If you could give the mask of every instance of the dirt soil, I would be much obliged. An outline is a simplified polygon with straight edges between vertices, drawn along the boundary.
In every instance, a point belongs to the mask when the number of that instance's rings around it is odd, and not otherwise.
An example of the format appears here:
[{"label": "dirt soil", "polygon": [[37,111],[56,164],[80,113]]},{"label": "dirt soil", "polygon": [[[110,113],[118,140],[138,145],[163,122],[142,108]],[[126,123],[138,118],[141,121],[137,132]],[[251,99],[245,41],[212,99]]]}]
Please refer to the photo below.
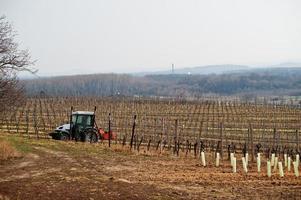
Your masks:
[{"label": "dirt soil", "polygon": [[184,153],[177,157],[168,152],[160,154],[157,152],[131,151],[126,147],[122,147],[114,144],[110,149],[107,144],[89,144],[48,140],[39,140],[13,137],[1,138],[9,141],[22,152],[22,157],[4,161],[0,161],[0,200],[5,199],[123,199],[273,199],[301,199],[301,177],[296,178],[292,173],[285,172],[285,178],[280,178],[277,172],[270,179],[266,175],[266,165],[262,165],[262,173],[257,173],[255,163],[250,163],[247,175],[242,172],[241,162],[239,164],[237,173],[232,173],[229,161],[224,159],[220,167],[216,168],[212,159],[208,157],[209,165],[203,168],[199,159],[191,157],[186,157]]}]

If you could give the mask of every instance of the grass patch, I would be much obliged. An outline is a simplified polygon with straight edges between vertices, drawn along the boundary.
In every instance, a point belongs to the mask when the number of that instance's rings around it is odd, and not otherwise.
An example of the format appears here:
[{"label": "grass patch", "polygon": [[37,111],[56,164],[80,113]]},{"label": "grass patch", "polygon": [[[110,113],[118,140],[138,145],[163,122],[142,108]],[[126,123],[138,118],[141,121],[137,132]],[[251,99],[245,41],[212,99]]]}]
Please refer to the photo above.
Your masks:
[{"label": "grass patch", "polygon": [[22,153],[27,153],[32,152],[33,148],[32,147],[26,140],[29,140],[24,138],[18,137],[11,136],[13,137],[8,136],[10,137],[8,137],[2,138],[11,144],[16,150]]},{"label": "grass patch", "polygon": [[0,140],[0,160],[7,160],[11,158],[19,157],[21,156],[19,152],[8,142],[3,140]]},{"label": "grass patch", "polygon": [[119,157],[123,157],[125,156],[129,158],[133,158],[138,156],[138,158],[146,160],[151,159],[151,157],[143,154],[139,154],[131,152],[128,146],[123,147],[119,145],[112,144],[111,148],[109,148],[107,143],[102,143],[94,144],[78,142],[70,141],[61,141],[45,139],[40,139],[32,138],[30,139],[26,137],[21,137],[14,135],[0,135],[0,141],[5,141],[9,144],[18,152],[22,154],[33,153],[38,153],[41,151],[34,147],[39,147],[46,148],[51,150],[63,152],[75,157],[102,157],[106,158]]}]

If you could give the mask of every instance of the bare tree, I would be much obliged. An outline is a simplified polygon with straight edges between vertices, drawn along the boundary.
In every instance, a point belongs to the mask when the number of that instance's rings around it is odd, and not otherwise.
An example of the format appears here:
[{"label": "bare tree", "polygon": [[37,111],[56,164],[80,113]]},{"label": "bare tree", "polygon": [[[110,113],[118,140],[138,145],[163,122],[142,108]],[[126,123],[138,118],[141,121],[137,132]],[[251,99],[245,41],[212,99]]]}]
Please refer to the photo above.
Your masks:
[{"label": "bare tree", "polygon": [[0,112],[3,112],[5,108],[9,108],[9,107],[18,105],[21,101],[23,96],[23,90],[21,85],[20,87],[17,76],[17,72],[22,71],[27,71],[31,73],[35,73],[36,71],[35,69],[30,67],[35,63],[31,59],[28,50],[20,50],[17,43],[14,41],[15,37],[15,34],[11,25],[8,21],[7,23],[5,16],[1,16],[0,19]]}]

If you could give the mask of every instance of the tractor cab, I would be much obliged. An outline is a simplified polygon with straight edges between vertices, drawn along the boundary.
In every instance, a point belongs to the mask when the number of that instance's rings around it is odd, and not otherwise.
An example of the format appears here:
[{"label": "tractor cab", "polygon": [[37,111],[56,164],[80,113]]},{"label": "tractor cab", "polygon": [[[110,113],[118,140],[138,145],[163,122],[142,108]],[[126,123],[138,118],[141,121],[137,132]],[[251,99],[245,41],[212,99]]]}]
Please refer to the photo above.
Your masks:
[{"label": "tractor cab", "polygon": [[72,139],[83,141],[89,140],[90,139],[85,137],[90,137],[84,132],[87,132],[87,130],[93,130],[95,125],[95,114],[94,112],[84,111],[75,111],[77,112],[72,112],[72,113],[70,117],[70,132]]},{"label": "tractor cab", "polygon": [[77,112],[72,112],[70,123],[70,131],[73,138],[75,137],[76,133],[79,133],[88,128],[93,128],[94,126],[95,120],[95,116],[94,112],[84,111],[75,111]]}]

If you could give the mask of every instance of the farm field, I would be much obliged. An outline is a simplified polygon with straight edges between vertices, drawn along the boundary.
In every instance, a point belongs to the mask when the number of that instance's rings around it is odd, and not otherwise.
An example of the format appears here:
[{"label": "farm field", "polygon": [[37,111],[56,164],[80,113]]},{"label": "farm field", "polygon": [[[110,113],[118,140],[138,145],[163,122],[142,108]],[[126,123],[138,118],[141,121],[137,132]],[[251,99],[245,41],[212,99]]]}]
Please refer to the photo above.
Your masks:
[{"label": "farm field", "polygon": [[[21,107],[12,107],[0,116],[0,142],[4,141],[16,149],[15,158],[4,159],[0,161],[0,199],[149,199],[198,199],[202,198],[213,199],[219,198],[226,199],[301,199],[301,179],[295,175],[294,166],[300,156],[300,140],[301,108],[285,105],[265,105],[237,102],[138,99],[128,99],[76,97],[58,98],[28,98]],[[48,134],[61,124],[68,123],[71,105],[76,110],[93,111],[96,105],[96,122],[98,126],[108,130],[108,127],[118,135],[108,146],[108,141],[102,140],[95,144],[67,141],[57,141],[50,139]],[[267,161],[283,163],[284,177],[280,177],[279,170],[272,166],[272,177],[267,177]],[[237,172],[233,173],[234,167],[229,160],[232,153],[237,161]],[[245,156],[248,152],[247,174],[243,169],[242,160]],[[261,156],[261,172],[258,173],[256,160],[259,152]],[[221,158],[219,167],[215,167],[216,157],[219,152]],[[288,170],[287,158],[291,159],[291,171]],[[202,154],[206,157],[206,167],[203,166]]]},{"label": "farm field", "polygon": [[123,147],[119,145],[112,145],[110,149],[106,143],[98,144],[93,144],[57,141],[45,139],[31,139],[1,134],[0,142],[5,141],[14,147],[20,154],[19,156],[0,162],[0,199],[129,199],[214,199],[218,198],[227,199],[301,199],[301,179],[296,177],[291,173],[285,173],[285,177],[280,178],[278,173],[273,173],[271,178],[267,178],[265,170],[258,174],[254,163],[249,163],[249,171],[247,175],[243,173],[241,165],[237,167],[237,173],[232,173],[230,163],[227,159],[221,162],[221,166],[216,168],[209,158],[207,167],[202,166],[200,160],[182,155],[178,157],[166,152],[160,154],[156,151],[147,152],[146,149],[141,149],[140,154],[135,151],[130,151],[128,147]]},{"label": "farm field", "polygon": [[129,142],[131,138],[134,115],[138,116],[135,122],[135,140],[142,140],[142,143],[151,143],[154,147],[159,143],[164,143],[168,146],[174,144],[174,139],[183,145],[187,143],[193,146],[196,141],[202,139],[205,146],[217,146],[218,141],[223,140],[222,147],[226,149],[230,143],[234,143],[239,148],[246,143],[261,144],[265,149],[279,146],[289,148],[299,148],[301,139],[299,131],[301,122],[301,109],[298,107],[294,107],[286,105],[260,105],[238,102],[206,101],[190,101],[168,100],[108,98],[71,97],[61,98],[28,98],[21,107],[11,108],[0,116],[0,131],[10,133],[31,137],[42,138],[47,138],[49,133],[56,127],[69,121],[70,109],[72,105],[75,110],[86,110],[93,111],[95,106],[97,107],[96,116],[97,126],[107,129],[109,125],[109,113],[111,113],[111,129],[118,134],[118,140]]}]

